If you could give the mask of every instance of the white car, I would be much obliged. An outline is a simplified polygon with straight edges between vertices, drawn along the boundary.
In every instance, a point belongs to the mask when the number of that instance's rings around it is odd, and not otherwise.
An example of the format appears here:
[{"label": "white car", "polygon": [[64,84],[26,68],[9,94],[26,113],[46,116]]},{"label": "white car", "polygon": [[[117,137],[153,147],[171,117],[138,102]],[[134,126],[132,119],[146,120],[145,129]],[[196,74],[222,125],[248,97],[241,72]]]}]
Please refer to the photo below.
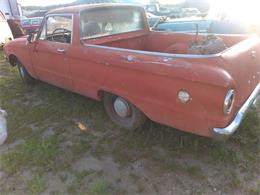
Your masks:
[{"label": "white car", "polygon": [[0,46],[2,46],[6,43],[11,40],[13,40],[13,36],[10,28],[4,16],[0,10],[0,27],[1,31],[0,36]]}]

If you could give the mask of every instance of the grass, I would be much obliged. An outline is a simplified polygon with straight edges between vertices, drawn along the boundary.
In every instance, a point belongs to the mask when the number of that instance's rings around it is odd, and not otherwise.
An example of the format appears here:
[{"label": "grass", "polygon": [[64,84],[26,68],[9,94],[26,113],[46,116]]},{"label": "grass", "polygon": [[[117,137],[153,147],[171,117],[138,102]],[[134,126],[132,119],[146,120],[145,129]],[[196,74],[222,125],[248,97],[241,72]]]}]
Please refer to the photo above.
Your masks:
[{"label": "grass", "polygon": [[80,190],[81,192],[83,188],[85,192],[86,190],[84,184],[84,179],[88,178],[86,177],[94,176],[98,173],[93,170],[83,170],[85,171],[77,172],[75,174],[75,179],[71,185],[69,186],[68,187],[68,192],[71,194],[76,194],[80,193]]},{"label": "grass", "polygon": [[249,194],[252,195],[259,195],[260,193],[260,180],[257,185],[249,190]]},{"label": "grass", "polygon": [[102,180],[97,180],[99,181],[94,181],[94,182],[90,184],[90,188],[89,193],[93,195],[106,195],[110,194],[110,191],[108,183]]},{"label": "grass", "polygon": [[[2,61],[4,56],[0,53],[0,106],[8,112],[8,124],[9,136],[7,142],[9,148],[4,152],[0,152],[0,170],[5,172],[18,183],[21,183],[17,176],[24,171],[34,171],[33,177],[25,182],[25,191],[31,194],[37,194],[42,192],[48,187],[46,177],[48,173],[57,174],[66,171],[71,173],[75,178],[66,191],[75,194],[110,194],[115,191],[126,190],[107,182],[103,175],[89,170],[78,172],[72,171],[73,163],[83,156],[92,155],[100,161],[107,156],[111,157],[120,167],[119,171],[123,174],[125,170],[130,168],[134,163],[143,159],[150,161],[153,166],[145,166],[145,168],[154,174],[153,165],[160,168],[160,173],[178,174],[179,179],[186,181],[187,178],[194,183],[207,183],[210,173],[215,172],[214,179],[218,188],[228,193],[235,189],[239,189],[248,194],[258,194],[260,184],[252,185],[260,173],[260,127],[258,115],[255,109],[250,112],[237,133],[226,142],[216,142],[210,139],[185,133],[151,122],[146,123],[143,127],[130,132],[118,128],[110,122],[104,111],[102,104],[83,97],[40,82],[32,86],[26,86],[20,81],[17,70],[5,65]],[[130,171],[129,175],[136,175],[131,180],[136,185],[137,191],[145,192],[147,186],[137,181],[142,175]],[[83,131],[78,128],[78,122],[86,124],[87,130]],[[66,183],[69,179],[64,177],[60,179]],[[13,193],[7,188],[4,192],[8,194]],[[202,193],[211,185],[201,189]],[[0,183],[0,189],[4,185]]]},{"label": "grass", "polygon": [[9,152],[1,156],[1,160],[3,168],[4,169],[8,172],[8,173],[13,174],[17,172],[22,168],[28,168],[37,166],[38,167],[42,169],[42,171],[46,171],[53,170],[55,166],[55,159],[58,153],[58,143],[56,138],[54,137],[47,139],[43,139],[36,137],[34,137],[29,140],[23,144],[21,144],[17,146]]},{"label": "grass", "polygon": [[43,179],[41,175],[36,175],[34,178],[27,183],[27,189],[28,193],[34,195],[35,193],[35,195],[39,194],[45,190],[46,186],[46,184],[44,178]]}]

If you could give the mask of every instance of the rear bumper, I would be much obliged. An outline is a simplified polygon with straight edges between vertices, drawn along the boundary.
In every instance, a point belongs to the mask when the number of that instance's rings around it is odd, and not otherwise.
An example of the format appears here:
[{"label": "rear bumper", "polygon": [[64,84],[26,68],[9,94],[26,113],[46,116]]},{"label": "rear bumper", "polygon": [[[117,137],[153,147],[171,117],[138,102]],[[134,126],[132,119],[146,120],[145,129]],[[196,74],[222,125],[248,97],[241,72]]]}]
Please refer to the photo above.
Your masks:
[{"label": "rear bumper", "polygon": [[223,128],[213,128],[213,139],[220,140],[225,140],[235,132],[238,128],[242,122],[245,116],[250,108],[255,102],[260,94],[260,82],[247,100],[244,104],[240,109],[233,120],[227,127]]}]

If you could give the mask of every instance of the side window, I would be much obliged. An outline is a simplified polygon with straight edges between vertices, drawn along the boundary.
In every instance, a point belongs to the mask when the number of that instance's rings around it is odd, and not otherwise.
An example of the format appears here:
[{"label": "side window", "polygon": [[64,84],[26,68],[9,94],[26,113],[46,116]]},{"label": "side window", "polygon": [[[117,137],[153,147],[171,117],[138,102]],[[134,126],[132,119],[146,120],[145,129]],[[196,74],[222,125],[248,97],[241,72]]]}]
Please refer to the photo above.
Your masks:
[{"label": "side window", "polygon": [[72,32],[72,16],[64,15],[65,16],[60,15],[58,16],[50,16],[46,18],[43,28],[39,37],[40,40],[46,40],[56,42],[67,43],[71,43],[72,36],[71,38]]}]

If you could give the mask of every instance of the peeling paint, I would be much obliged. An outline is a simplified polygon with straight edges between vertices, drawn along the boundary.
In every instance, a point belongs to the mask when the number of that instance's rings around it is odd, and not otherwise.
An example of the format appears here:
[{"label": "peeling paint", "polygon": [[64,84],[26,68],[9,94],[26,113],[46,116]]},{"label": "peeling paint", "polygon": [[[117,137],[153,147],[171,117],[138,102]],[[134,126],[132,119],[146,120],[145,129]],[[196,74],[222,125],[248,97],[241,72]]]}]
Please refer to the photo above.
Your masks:
[{"label": "peeling paint", "polygon": [[159,59],[162,60],[164,62],[176,61],[175,60],[175,58],[172,58],[164,57]]},{"label": "peeling paint", "polygon": [[130,55],[128,56],[127,57],[128,62],[129,61],[134,61],[132,60],[136,59],[136,57],[131,55]]}]

